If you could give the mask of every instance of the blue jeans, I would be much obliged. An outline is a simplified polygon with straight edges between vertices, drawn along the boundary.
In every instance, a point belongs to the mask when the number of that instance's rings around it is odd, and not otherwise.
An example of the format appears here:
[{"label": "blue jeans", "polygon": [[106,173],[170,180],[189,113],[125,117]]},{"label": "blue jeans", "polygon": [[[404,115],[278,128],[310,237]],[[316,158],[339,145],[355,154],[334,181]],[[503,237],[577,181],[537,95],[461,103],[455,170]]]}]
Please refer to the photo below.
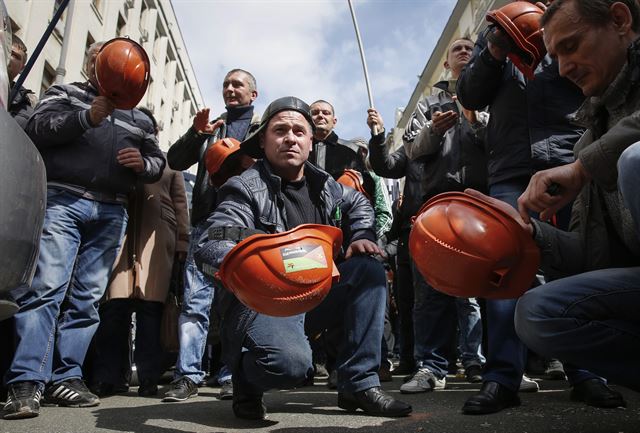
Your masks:
[{"label": "blue jeans", "polygon": [[175,378],[187,377],[195,383],[199,383],[205,378],[205,373],[202,369],[202,360],[205,349],[209,327],[211,306],[214,296],[214,287],[212,279],[207,277],[198,269],[194,260],[194,253],[197,248],[198,241],[202,234],[208,227],[205,221],[192,228],[190,238],[189,248],[185,264],[185,282],[183,303],[178,322],[179,330],[179,352],[176,364]]},{"label": "blue jeans", "polygon": [[[488,343],[487,360],[483,377],[485,381],[493,381],[501,384],[512,391],[518,391],[526,363],[527,348],[517,335],[514,324],[514,315],[518,299],[507,299],[501,300],[487,299],[486,303]],[[524,191],[528,185],[529,178],[519,178],[497,183],[490,186],[490,195],[507,203],[517,209],[517,199]],[[595,376],[584,370],[579,370],[569,365],[565,365],[565,371],[570,383],[575,384]]]},{"label": "blue jeans", "polygon": [[446,352],[459,327],[460,332],[458,340],[461,360],[465,368],[475,365],[482,366],[486,360],[481,352],[482,332],[482,326],[479,305],[475,299],[459,298],[444,294],[436,290],[426,282],[412,262],[415,289],[413,317],[415,341],[415,358],[419,366],[427,368],[439,378],[445,377],[448,371],[449,364]]},{"label": "blue jeans", "polygon": [[229,341],[243,341],[243,347],[239,362],[231,364],[234,381],[243,393],[258,395],[269,389],[285,389],[297,386],[313,373],[312,353],[305,332],[305,327],[310,335],[341,324],[346,333],[337,355],[338,391],[356,392],[380,385],[377,373],[381,360],[381,341],[383,333],[386,292],[386,278],[383,267],[373,258],[365,256],[356,256],[338,265],[341,276],[338,282],[319,306],[307,313],[289,317],[275,317],[259,314],[244,329],[240,324],[246,313],[247,307],[235,308],[225,316],[223,329]]},{"label": "blue jeans", "polygon": [[15,316],[17,341],[16,352],[11,366],[4,377],[7,384],[25,381],[33,381],[45,384],[50,381],[56,383],[72,378],[82,378],[81,368],[90,342],[98,326],[99,320],[97,305],[104,292],[125,231],[128,216],[124,206],[85,199],[60,189],[48,188],[46,209],[38,261],[31,288],[22,288],[14,294],[20,309]]},{"label": "blue jeans", "polygon": [[[640,321],[637,316],[640,303],[640,267],[602,269],[557,280],[535,288],[525,294],[518,303],[516,311],[516,329],[519,335],[528,345],[541,353],[578,363],[614,382],[640,392],[640,377],[637,373],[637,361],[640,356]],[[618,161],[618,186],[640,234],[640,187],[637,174],[640,170],[640,143],[636,143],[625,150]]]}]

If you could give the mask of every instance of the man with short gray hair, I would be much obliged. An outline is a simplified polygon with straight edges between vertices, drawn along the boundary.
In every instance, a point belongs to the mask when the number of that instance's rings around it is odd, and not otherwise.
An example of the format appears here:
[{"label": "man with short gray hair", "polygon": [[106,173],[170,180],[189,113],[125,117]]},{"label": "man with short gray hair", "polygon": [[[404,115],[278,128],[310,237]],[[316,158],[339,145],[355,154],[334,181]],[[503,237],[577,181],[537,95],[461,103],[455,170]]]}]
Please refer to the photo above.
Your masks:
[{"label": "man with short gray hair", "polygon": [[17,341],[16,352],[11,366],[5,374],[5,382],[8,386],[8,398],[4,407],[6,420],[38,416],[41,396],[46,404],[71,407],[96,407],[100,401],[84,384],[82,366],[87,350],[99,322],[97,306],[103,295],[127,225],[127,197],[137,180],[151,184],[160,178],[165,165],[150,119],[137,109],[119,110],[109,98],[99,95],[95,67],[97,54],[104,43],[96,43],[90,47],[87,68],[89,80],[85,83],[57,84],[48,89],[27,123],[26,131],[42,155],[47,175],[47,200],[38,261],[31,287],[22,287],[11,293],[20,309],[15,318]]},{"label": "man with short gray hair", "polygon": [[[589,128],[575,145],[576,160],[569,164],[536,173],[518,201],[520,213],[541,249],[542,269],[561,278],[530,290],[518,301],[515,320],[517,334],[530,347],[542,353],[578,363],[614,382],[640,392],[640,377],[637,373],[637,360],[640,355],[640,323],[636,317],[640,301],[640,195],[638,175],[640,167],[640,10],[636,0],[555,0],[543,15],[544,41],[550,55],[557,58],[561,74],[575,83],[588,98],[576,117]],[[574,199],[572,232],[562,232],[543,222],[559,208]],[[540,212],[540,220],[530,219],[528,211]]]}]

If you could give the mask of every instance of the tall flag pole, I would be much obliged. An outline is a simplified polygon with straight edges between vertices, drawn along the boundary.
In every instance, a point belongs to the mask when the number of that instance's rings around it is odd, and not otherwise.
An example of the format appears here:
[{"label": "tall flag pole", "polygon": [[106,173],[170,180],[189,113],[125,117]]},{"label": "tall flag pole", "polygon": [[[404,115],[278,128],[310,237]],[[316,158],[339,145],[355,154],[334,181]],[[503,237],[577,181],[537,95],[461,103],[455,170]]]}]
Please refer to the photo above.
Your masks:
[{"label": "tall flag pole", "polygon": [[[370,108],[374,108],[373,99],[369,78],[365,55],[359,29],[357,22],[355,13],[353,5],[351,0],[348,0],[348,4],[350,9],[351,14],[355,31],[361,59],[364,75]],[[377,135],[379,130],[375,124],[372,129],[372,134]]]}]

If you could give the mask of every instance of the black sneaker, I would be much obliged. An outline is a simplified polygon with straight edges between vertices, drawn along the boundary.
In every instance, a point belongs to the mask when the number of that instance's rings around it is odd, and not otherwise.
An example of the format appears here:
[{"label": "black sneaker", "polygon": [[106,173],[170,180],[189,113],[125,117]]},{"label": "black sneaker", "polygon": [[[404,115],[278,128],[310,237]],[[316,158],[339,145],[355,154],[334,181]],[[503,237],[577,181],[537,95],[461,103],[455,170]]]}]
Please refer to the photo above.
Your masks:
[{"label": "black sneaker", "polygon": [[44,394],[43,405],[74,407],[92,407],[100,405],[99,397],[91,392],[86,386],[82,379],[77,378],[73,378],[53,385],[47,386]]},{"label": "black sneaker", "polygon": [[220,390],[218,398],[220,400],[231,400],[233,397],[233,386],[232,379],[231,379],[224,381],[220,386]]},{"label": "black sneaker", "polygon": [[40,400],[42,396],[42,385],[36,382],[27,381],[25,382],[19,382],[8,385],[8,391],[7,400],[4,406],[5,413],[3,417],[8,420],[30,418],[38,416],[40,405]]},{"label": "black sneaker", "polygon": [[192,380],[187,377],[182,377],[172,382],[172,388],[166,392],[164,398],[161,400],[164,402],[177,402],[184,401],[191,397],[194,397],[198,395],[198,387]]}]

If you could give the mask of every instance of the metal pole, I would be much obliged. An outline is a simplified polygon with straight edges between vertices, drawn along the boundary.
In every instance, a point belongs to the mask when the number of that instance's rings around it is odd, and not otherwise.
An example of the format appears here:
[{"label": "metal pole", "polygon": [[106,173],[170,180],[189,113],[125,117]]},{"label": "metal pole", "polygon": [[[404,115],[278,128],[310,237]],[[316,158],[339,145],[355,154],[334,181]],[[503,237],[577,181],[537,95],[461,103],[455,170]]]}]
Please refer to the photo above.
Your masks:
[{"label": "metal pole", "polygon": [[[357,22],[353,5],[351,0],[348,0],[348,4],[350,9],[351,14],[355,31],[361,59],[364,75],[370,108],[374,108],[372,93],[369,78],[365,55],[361,39],[359,28]],[[378,129],[375,125],[372,129],[372,134],[377,135],[378,133]]]},{"label": "metal pole", "polygon": [[58,65],[56,69],[56,73],[55,84],[61,84],[66,74],[65,64],[70,43],[71,42],[70,37],[71,32],[73,15],[75,7],[75,0],[69,0],[68,12],[67,16],[65,20],[65,26],[63,38],[63,43],[61,48],[61,52]]},{"label": "metal pole", "polygon": [[9,100],[9,104],[13,101],[18,91],[24,82],[47,41],[49,37],[67,6],[70,0],[62,0],[59,6],[35,49],[17,80],[10,93]]}]

